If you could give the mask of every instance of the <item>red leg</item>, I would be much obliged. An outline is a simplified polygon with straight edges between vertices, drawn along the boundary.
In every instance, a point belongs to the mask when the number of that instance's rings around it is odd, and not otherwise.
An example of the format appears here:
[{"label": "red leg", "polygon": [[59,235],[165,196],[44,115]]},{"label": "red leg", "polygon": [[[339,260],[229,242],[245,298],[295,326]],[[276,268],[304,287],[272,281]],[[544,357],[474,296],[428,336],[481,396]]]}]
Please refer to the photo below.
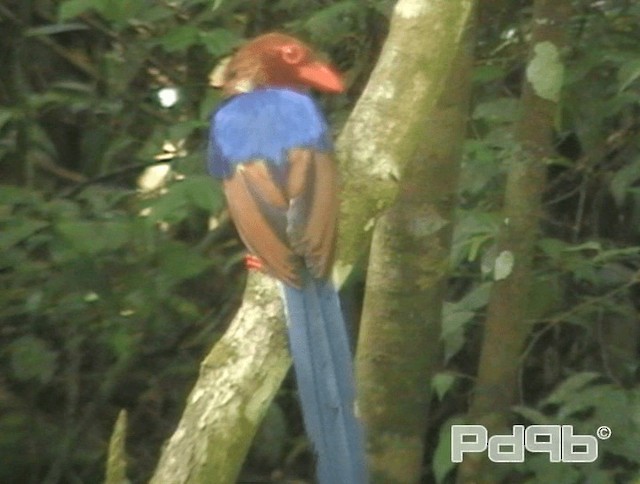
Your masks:
[{"label": "red leg", "polygon": [[245,265],[248,270],[262,270],[263,266],[261,260],[256,256],[252,254],[248,254],[246,255],[245,256]]}]

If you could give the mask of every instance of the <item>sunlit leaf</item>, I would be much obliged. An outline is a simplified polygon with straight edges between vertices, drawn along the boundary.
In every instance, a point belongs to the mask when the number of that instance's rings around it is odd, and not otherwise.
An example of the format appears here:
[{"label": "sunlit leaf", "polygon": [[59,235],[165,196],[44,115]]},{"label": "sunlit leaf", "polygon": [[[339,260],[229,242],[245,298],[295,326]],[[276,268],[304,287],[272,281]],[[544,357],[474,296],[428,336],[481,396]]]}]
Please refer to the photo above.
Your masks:
[{"label": "sunlit leaf", "polygon": [[496,258],[494,264],[494,280],[499,281],[507,278],[511,274],[515,260],[514,255],[511,251],[501,251]]},{"label": "sunlit leaf", "polygon": [[564,76],[564,66],[561,60],[559,50],[557,46],[551,42],[546,41],[535,44],[534,49],[534,55],[526,69],[527,79],[538,96],[549,101],[556,102],[559,100]]}]

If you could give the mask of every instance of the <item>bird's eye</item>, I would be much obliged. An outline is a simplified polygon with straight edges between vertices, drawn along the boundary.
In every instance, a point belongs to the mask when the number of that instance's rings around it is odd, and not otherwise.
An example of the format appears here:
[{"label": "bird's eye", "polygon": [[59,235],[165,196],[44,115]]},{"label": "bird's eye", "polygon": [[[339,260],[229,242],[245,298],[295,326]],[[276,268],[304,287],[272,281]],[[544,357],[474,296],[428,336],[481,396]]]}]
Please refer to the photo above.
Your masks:
[{"label": "bird's eye", "polygon": [[304,50],[300,47],[296,45],[287,45],[281,48],[281,53],[283,60],[289,64],[294,65],[300,63],[303,59],[305,55]]}]

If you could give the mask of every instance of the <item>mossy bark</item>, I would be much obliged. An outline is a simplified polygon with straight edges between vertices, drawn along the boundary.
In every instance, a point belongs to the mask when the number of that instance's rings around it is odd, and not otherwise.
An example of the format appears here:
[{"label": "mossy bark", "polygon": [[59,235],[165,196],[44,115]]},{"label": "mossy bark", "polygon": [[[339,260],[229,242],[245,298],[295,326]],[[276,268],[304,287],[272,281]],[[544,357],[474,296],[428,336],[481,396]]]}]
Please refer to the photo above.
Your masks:
[{"label": "mossy bark", "polygon": [[429,381],[439,363],[442,300],[449,267],[449,258],[461,149],[465,136],[469,101],[472,51],[471,34],[461,44],[448,46],[451,69],[446,86],[430,115],[419,123],[422,142],[418,154],[407,164],[396,202],[381,218],[375,228],[371,250],[356,366],[360,412],[367,429],[372,481],[387,484],[420,482],[430,388]]},{"label": "mossy bark", "polygon": [[451,47],[458,45],[474,3],[472,0],[399,0],[395,7],[388,38],[368,84],[338,139],[337,146],[343,180],[343,203],[341,209],[339,246],[339,273],[347,273],[364,253],[368,251],[375,218],[394,201],[398,191],[398,182],[407,164],[417,152],[424,135],[424,121],[437,101],[451,66]]},{"label": "mossy bark", "polygon": [[[541,200],[545,185],[547,161],[554,156],[553,130],[562,82],[562,67],[560,53],[564,45],[564,34],[570,9],[569,0],[535,0],[530,53],[521,99],[521,116],[514,129],[515,148],[510,159],[503,209],[504,221],[498,240],[498,261],[501,254],[511,254],[501,260],[513,259],[511,267],[501,268],[502,276],[494,282],[490,298],[476,384],[469,414],[470,423],[486,425],[490,434],[503,430],[507,425],[509,408],[516,402],[519,366],[524,343],[530,331],[529,308],[531,282],[534,278],[533,259],[540,218],[542,214]],[[465,456],[458,473],[458,483],[497,482],[497,473],[489,471],[483,454],[470,454]]]},{"label": "mossy bark", "polygon": [[290,366],[279,289],[275,281],[261,273],[251,273],[243,303],[229,329],[202,363],[199,377],[187,400],[184,412],[176,430],[163,449],[160,461],[150,482],[157,483],[229,484],[235,482],[257,429]]}]

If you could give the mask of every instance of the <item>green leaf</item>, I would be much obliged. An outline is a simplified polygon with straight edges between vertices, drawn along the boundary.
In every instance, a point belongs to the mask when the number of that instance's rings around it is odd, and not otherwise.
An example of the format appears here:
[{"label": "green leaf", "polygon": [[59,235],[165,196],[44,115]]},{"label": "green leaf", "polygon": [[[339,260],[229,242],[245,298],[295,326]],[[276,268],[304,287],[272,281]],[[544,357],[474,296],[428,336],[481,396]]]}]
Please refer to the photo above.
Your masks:
[{"label": "green leaf", "polygon": [[618,72],[618,84],[619,82],[618,94],[625,90],[634,82],[640,77],[640,59],[635,59],[626,62],[621,66]]},{"label": "green leaf", "polygon": [[13,109],[9,109],[3,108],[1,109],[0,110],[0,129],[2,128],[8,123],[16,117],[16,113]]},{"label": "green leaf", "polygon": [[451,461],[451,429],[452,425],[457,425],[465,423],[462,417],[457,416],[448,420],[441,426],[437,444],[434,454],[432,464],[433,471],[435,478],[437,484],[443,483],[450,472],[455,468],[456,464]]},{"label": "green leaf", "polygon": [[58,18],[62,21],[75,17],[87,11],[98,7],[101,3],[100,1],[92,0],[67,0],[61,4],[58,13]]},{"label": "green leaf", "polygon": [[205,210],[210,213],[218,212],[222,207],[224,202],[221,190],[218,183],[209,176],[203,175],[198,176],[192,176],[180,182],[181,188],[184,192],[188,200],[194,205]]},{"label": "green leaf", "polygon": [[523,417],[532,424],[537,425],[545,425],[557,423],[553,419],[536,409],[530,407],[520,406],[515,406],[511,408],[513,412]]},{"label": "green leaf", "polygon": [[24,336],[12,342],[9,347],[9,351],[11,356],[11,367],[14,375],[17,379],[25,381],[33,379],[37,379],[42,383],[46,383],[50,381],[53,376],[56,364],[57,354],[49,348],[45,341],[34,336]]},{"label": "green leaf", "polygon": [[634,183],[640,179],[640,158],[637,158],[616,172],[610,182],[609,188],[617,206],[621,208],[626,200],[630,189]]},{"label": "green leaf", "polygon": [[200,42],[200,31],[196,26],[190,25],[184,25],[172,29],[166,34],[158,39],[158,44],[164,48],[167,52],[175,52],[184,50]]},{"label": "green leaf", "polygon": [[99,11],[102,16],[113,22],[119,27],[124,27],[141,12],[147,8],[146,2],[138,0],[100,0],[101,4]]},{"label": "green leaf", "polygon": [[569,244],[559,239],[553,238],[542,238],[538,243],[539,248],[549,257],[553,259],[557,259],[563,256]]},{"label": "green leaf", "polygon": [[517,118],[519,106],[519,102],[517,99],[509,97],[503,97],[493,101],[479,103],[475,108],[472,117],[475,119],[482,119],[489,122],[500,123],[508,123],[513,121]]},{"label": "green leaf", "polygon": [[572,375],[561,383],[544,401],[547,404],[560,404],[572,398],[576,392],[580,390],[601,376],[600,374],[593,372],[582,372]]},{"label": "green leaf", "polygon": [[335,3],[313,13],[305,23],[303,28],[311,33],[314,39],[330,41],[343,38],[353,32],[359,17],[364,11],[359,3],[351,0],[344,0]]},{"label": "green leaf", "polygon": [[193,277],[201,273],[213,264],[212,260],[202,256],[185,244],[174,242],[165,247],[158,255],[160,263],[160,269],[165,273],[173,280],[179,281]]},{"label": "green leaf", "polygon": [[153,223],[159,223],[163,222],[170,223],[176,223],[182,221],[189,215],[188,204],[185,194],[182,190],[176,189],[174,184],[163,194],[151,200],[147,204],[147,208],[142,213]]},{"label": "green leaf", "polygon": [[446,394],[451,388],[457,379],[457,377],[450,373],[446,373],[438,373],[434,376],[432,380],[431,385],[439,399],[442,400]]},{"label": "green leaf", "polygon": [[488,64],[483,64],[475,68],[473,72],[473,82],[480,84],[484,84],[501,79],[506,75],[504,66],[494,64],[490,64],[486,63]]},{"label": "green leaf", "polygon": [[19,220],[19,225],[13,226],[3,227],[0,233],[0,250],[4,251],[12,247],[30,236],[39,230],[48,225],[48,223],[43,221],[28,219]]},{"label": "green leaf", "polygon": [[483,283],[476,286],[457,302],[453,304],[457,311],[475,311],[487,305],[492,285],[491,283]]},{"label": "green leaf", "polygon": [[219,28],[215,29],[199,32],[199,39],[209,53],[214,57],[221,57],[228,54],[237,46],[241,43],[242,38],[234,32],[227,29]]},{"label": "green leaf", "polygon": [[562,484],[568,484],[591,483],[591,479],[585,479],[576,468],[569,465],[553,464],[549,462],[548,456],[541,456],[535,455],[528,455],[525,459],[524,468],[535,475],[533,479],[526,481],[529,484],[545,483]]},{"label": "green leaf", "polygon": [[538,96],[553,102],[558,102],[560,98],[560,94],[563,82],[564,72],[564,66],[561,61],[559,50],[552,42],[546,41],[537,43],[534,47],[534,55],[526,69],[526,76],[533,89]]},{"label": "green leaf", "polygon": [[75,251],[88,255],[94,255],[104,251],[114,250],[122,247],[129,241],[129,224],[122,222],[114,222],[110,221],[102,222],[68,221],[63,221],[56,224],[56,229],[61,236],[72,246]]},{"label": "green leaf", "polygon": [[457,311],[455,304],[449,303],[445,303],[443,310],[442,332],[442,336],[445,346],[445,360],[449,360],[453,356],[458,353],[464,344],[464,332],[465,326],[473,320],[475,313],[470,311]]}]

